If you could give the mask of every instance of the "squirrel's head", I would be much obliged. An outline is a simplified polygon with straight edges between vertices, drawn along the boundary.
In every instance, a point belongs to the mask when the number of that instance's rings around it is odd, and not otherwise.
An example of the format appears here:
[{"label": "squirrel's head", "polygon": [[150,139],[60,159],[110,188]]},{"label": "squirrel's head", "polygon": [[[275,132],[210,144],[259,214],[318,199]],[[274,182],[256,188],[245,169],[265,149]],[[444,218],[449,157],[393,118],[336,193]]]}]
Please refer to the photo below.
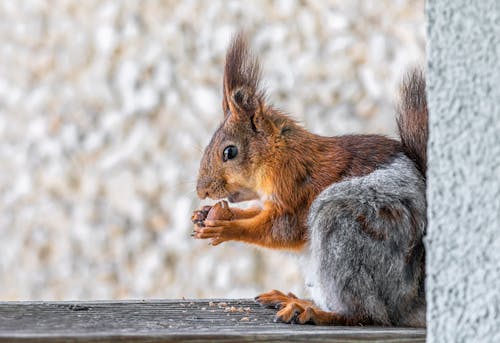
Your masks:
[{"label": "squirrel's head", "polygon": [[264,177],[266,160],[272,159],[272,145],[277,128],[271,117],[273,110],[265,105],[265,92],[259,88],[260,68],[258,61],[249,51],[246,41],[243,35],[239,32],[234,38],[227,53],[223,81],[223,99],[222,103],[223,119],[205,150],[201,161],[197,185],[198,196],[202,199],[208,197],[214,199],[227,198],[232,202],[255,199],[260,196],[261,179]]}]

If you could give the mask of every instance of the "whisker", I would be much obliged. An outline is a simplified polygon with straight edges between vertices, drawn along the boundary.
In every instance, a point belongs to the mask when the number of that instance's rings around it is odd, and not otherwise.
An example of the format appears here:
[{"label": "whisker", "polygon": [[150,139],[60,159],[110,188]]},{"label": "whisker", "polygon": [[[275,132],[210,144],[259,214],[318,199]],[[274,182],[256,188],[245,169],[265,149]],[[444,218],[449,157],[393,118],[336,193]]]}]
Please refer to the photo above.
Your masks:
[{"label": "whisker", "polygon": [[192,188],[190,189],[195,189],[196,187],[196,182],[194,181],[180,181],[182,182],[178,182],[171,185],[171,188],[176,189],[187,187]]},{"label": "whisker", "polygon": [[195,144],[190,144],[189,147],[193,149],[194,150],[195,150],[201,155],[203,154],[204,150],[204,146],[203,146],[197,142],[193,143]]},{"label": "whisker", "polygon": [[194,190],[191,190],[180,195],[184,196],[187,196],[193,194],[197,193],[196,192],[196,190],[192,189]]},{"label": "whisker", "polygon": [[186,184],[190,183],[192,184],[196,184],[197,180],[182,180],[177,183],[178,184]]}]

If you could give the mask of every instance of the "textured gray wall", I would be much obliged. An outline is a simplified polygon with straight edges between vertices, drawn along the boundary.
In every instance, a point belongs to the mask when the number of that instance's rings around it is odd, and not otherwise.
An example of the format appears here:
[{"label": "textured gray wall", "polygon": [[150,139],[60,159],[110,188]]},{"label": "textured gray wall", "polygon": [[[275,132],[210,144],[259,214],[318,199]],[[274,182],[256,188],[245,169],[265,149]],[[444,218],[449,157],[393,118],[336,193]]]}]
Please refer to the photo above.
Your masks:
[{"label": "textured gray wall", "polygon": [[430,114],[430,131],[428,185],[429,223],[427,241],[428,342],[500,342],[500,106],[500,65],[500,2],[496,0],[470,2],[465,0],[434,0],[427,3],[428,65],[428,95]]}]

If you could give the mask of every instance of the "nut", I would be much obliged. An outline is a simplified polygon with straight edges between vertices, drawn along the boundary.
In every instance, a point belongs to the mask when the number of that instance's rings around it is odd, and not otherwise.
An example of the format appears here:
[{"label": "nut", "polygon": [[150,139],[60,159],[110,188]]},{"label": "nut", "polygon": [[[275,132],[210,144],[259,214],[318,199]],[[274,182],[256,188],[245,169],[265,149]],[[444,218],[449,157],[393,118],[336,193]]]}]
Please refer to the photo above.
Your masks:
[{"label": "nut", "polygon": [[233,214],[230,209],[228,204],[227,201],[221,201],[212,206],[212,207],[208,213],[207,217],[205,218],[208,220],[230,220],[233,218]]}]

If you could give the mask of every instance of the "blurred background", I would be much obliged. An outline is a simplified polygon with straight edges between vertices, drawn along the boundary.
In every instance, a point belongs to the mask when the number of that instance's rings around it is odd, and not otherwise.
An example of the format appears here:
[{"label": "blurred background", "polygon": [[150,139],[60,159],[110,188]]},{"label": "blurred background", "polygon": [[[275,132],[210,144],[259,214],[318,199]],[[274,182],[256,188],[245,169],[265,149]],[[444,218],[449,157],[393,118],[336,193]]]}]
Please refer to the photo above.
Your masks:
[{"label": "blurred background", "polygon": [[203,149],[221,118],[221,82],[225,51],[232,34],[244,27],[263,64],[263,79],[273,103],[301,121],[305,127],[318,134],[379,133],[395,136],[394,106],[399,82],[408,67],[425,64],[424,0],[252,1],[65,1],[1,0],[0,5],[0,300],[30,300],[225,297],[250,297],[273,288],[304,294],[302,280],[294,256],[231,242],[213,248],[205,241],[191,239],[190,213],[201,205],[194,191],[198,165]]}]

